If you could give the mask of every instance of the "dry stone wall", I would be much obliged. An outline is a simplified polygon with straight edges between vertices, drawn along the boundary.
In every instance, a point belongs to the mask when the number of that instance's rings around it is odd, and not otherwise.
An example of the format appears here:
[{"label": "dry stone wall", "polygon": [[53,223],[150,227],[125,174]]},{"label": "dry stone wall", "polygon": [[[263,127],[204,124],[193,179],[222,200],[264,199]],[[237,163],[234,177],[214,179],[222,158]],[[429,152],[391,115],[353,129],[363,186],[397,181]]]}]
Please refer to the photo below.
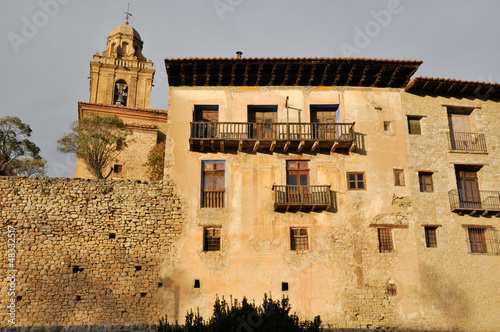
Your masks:
[{"label": "dry stone wall", "polygon": [[[160,279],[160,267],[176,250],[176,243],[183,229],[184,213],[181,200],[177,194],[172,182],[168,180],[152,183],[136,181],[114,181],[50,178],[30,178],[0,177],[1,255],[0,273],[3,282],[0,287],[0,326],[11,326],[8,306],[15,302],[15,326],[100,325],[143,323],[153,324],[158,322],[162,304],[162,293],[167,286],[165,281]],[[8,234],[14,234],[16,255],[13,261],[8,255]],[[12,280],[4,280],[13,273],[15,281],[14,291],[12,295]]]}]

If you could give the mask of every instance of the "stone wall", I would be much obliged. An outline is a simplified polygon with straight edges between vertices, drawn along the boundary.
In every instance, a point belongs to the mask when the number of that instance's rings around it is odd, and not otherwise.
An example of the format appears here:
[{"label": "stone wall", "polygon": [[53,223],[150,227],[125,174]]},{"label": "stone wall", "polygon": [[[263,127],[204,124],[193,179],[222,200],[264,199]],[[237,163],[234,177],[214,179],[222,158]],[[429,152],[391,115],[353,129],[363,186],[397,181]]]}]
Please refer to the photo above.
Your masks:
[{"label": "stone wall", "polygon": [[[175,252],[177,240],[183,230],[184,213],[181,202],[171,181],[166,180],[155,183],[142,183],[138,181],[112,181],[52,178],[30,178],[0,177],[1,253],[0,274],[3,280],[12,272],[11,262],[15,265],[15,294],[12,294],[11,280],[2,283],[0,289],[0,325],[10,326],[7,306],[15,299],[15,326],[52,326],[57,325],[157,323],[160,315],[164,290],[167,286],[165,281],[160,278],[160,266]],[[15,236],[16,258],[9,263],[7,238],[12,232]]]}]

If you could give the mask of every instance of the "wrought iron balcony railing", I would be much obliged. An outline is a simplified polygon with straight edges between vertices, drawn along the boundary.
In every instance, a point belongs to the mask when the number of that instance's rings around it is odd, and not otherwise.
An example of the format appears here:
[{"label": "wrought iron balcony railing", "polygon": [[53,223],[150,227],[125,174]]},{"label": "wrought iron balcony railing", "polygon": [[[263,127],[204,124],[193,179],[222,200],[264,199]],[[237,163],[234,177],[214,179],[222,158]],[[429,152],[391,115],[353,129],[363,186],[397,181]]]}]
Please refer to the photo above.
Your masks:
[{"label": "wrought iron balcony railing", "polygon": [[452,151],[471,152],[487,152],[486,144],[485,135],[481,133],[461,132],[450,132],[448,136],[449,142],[449,147]]},{"label": "wrought iron balcony railing", "polygon": [[334,151],[338,148],[353,150],[355,146],[354,123],[299,123],[223,122],[192,122],[191,126],[190,145],[191,150],[203,152],[206,147],[212,151],[223,151],[230,148],[237,148],[239,152],[246,148],[255,151],[259,149],[267,149],[271,152],[275,150],[286,152],[290,149],[294,152],[324,150]]},{"label": "wrought iron balcony railing", "polygon": [[457,189],[449,191],[450,207],[452,211],[458,212],[463,211],[479,212],[500,214],[500,191],[466,190],[455,190]]},{"label": "wrought iron balcony railing", "polygon": [[273,188],[275,199],[275,210],[300,210],[298,211],[306,210],[324,210],[329,209],[332,205],[332,196],[330,190],[330,185],[312,185],[308,186],[290,185],[274,185]]}]

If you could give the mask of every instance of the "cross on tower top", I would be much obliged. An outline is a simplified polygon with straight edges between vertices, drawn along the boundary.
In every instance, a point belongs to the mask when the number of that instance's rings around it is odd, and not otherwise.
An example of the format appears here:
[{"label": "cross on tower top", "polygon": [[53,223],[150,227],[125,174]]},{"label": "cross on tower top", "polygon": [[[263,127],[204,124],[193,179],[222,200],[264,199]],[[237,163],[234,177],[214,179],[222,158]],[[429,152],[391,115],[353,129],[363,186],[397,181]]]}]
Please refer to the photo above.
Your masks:
[{"label": "cross on tower top", "polygon": [[129,5],[130,5],[128,2],[127,11],[123,13],[127,14],[126,15],[126,24],[128,24],[128,21],[129,17],[133,16],[132,15],[129,11]]}]

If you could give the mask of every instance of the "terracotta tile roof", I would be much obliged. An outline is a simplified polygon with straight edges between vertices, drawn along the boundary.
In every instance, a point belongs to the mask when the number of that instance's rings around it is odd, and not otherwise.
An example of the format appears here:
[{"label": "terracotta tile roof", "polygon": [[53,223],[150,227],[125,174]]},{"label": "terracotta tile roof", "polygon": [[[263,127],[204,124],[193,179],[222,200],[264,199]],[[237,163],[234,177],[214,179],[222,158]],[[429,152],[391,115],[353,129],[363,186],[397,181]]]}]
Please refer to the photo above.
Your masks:
[{"label": "terracotta tile roof", "polygon": [[419,95],[427,95],[442,96],[462,98],[468,98],[486,100],[500,100],[500,84],[492,82],[470,81],[440,78],[422,77],[416,77],[410,81],[408,85],[405,87],[405,91],[411,93]]},{"label": "terracotta tile roof", "polygon": [[418,69],[422,61],[360,58],[178,58],[172,59],[166,58],[165,63],[170,86],[355,86],[400,88],[406,86],[414,72]]}]

